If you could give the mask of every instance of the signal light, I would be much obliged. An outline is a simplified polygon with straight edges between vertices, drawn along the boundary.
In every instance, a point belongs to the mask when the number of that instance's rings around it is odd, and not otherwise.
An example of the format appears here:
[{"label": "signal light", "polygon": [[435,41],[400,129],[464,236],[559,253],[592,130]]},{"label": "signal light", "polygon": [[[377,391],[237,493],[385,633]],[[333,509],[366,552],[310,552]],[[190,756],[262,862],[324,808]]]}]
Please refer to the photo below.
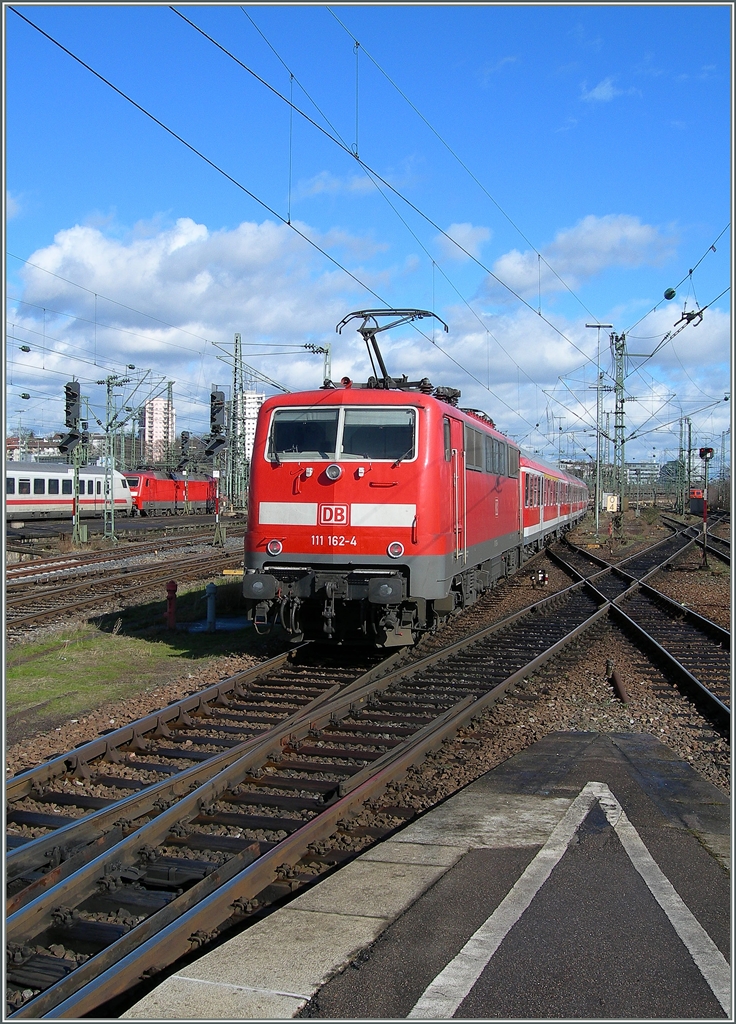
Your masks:
[{"label": "signal light", "polygon": [[708,461],[713,458],[714,450],[712,447],[703,447],[699,449],[699,455],[701,459]]},{"label": "signal light", "polygon": [[225,438],[218,436],[213,436],[205,449],[205,456],[209,457],[214,455],[227,443]]},{"label": "signal light", "polygon": [[80,433],[75,430],[71,430],[62,440],[57,446],[62,454],[67,454],[79,445],[81,438]]},{"label": "signal light", "polygon": [[210,427],[212,431],[217,433],[224,427],[225,421],[225,396],[223,391],[217,390],[211,393],[210,400]]},{"label": "signal light", "polygon": [[74,382],[68,382],[65,386],[65,425],[72,428],[76,427],[80,418],[81,411],[80,392],[80,383]]}]

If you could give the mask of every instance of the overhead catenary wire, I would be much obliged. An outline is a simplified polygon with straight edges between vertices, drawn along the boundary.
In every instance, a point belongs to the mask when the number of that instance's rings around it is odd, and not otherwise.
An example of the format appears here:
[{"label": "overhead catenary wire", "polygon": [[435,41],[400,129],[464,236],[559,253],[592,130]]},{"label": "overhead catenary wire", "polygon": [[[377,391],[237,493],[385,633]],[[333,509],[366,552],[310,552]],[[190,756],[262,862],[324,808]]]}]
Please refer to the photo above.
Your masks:
[{"label": "overhead catenary wire", "polygon": [[[14,8],[9,9],[92,74],[160,127],[261,206],[269,213],[289,228],[386,307],[390,308],[391,304],[378,293],[349,270],[293,224],[288,224],[286,219],[231,175],[122,90],[116,86],[52,36]],[[189,24],[235,60],[251,74],[255,74],[179,12],[170,8]],[[457,366],[484,387],[483,383],[462,364],[440,346],[435,346]],[[355,155],[355,159],[401,198],[400,194]],[[297,112],[330,138],[329,134],[297,107],[294,107]],[[289,101],[265,82],[263,83],[288,104]],[[431,340],[424,332],[419,332],[431,345]],[[436,225],[432,224],[447,237],[451,237]],[[563,338],[562,332],[554,328]]]},{"label": "overhead catenary wire", "polygon": [[[694,265],[675,286],[675,290],[687,280],[708,255],[711,251],[715,252],[715,245],[729,228],[731,226],[729,222],[721,231],[713,242]],[[669,300],[660,299],[655,305],[624,332],[627,335],[649,316],[658,309],[662,302]],[[726,289],[709,304],[718,300],[728,289]]]},{"label": "overhead catenary wire", "polygon": [[[364,54],[417,115],[457,162],[461,166],[508,222],[519,234],[562,285],[579,303],[590,316],[597,320],[595,316],[564,280],[559,275],[524,233],[461,158],[377,61],[362,44],[361,48]],[[327,10],[348,35],[352,39],[357,43],[354,35],[328,5]]]},{"label": "overhead catenary wire", "polygon": [[[332,135],[296,105],[295,111],[326,137],[361,164],[379,181],[435,230],[452,243],[479,267],[520,302],[543,320],[564,340],[579,352],[586,360],[591,358],[548,318],[541,314],[525,299],[473,254],[456,240],[435,221],[355,153],[344,145],[342,141]],[[283,102],[289,104],[290,100],[234,54],[173,6],[169,9],[183,20]],[[254,198],[271,212],[264,202]],[[274,213],[281,221],[285,219]]]},{"label": "overhead catenary wire", "polygon": [[[420,248],[431,262],[432,268],[432,309],[435,309],[435,269],[439,269],[440,273],[482,328],[496,343],[517,369],[524,374],[531,384],[538,388],[537,382],[524,370],[490,330],[479,315],[473,308],[444,270],[436,261],[422,241],[403,216],[367,167],[361,164],[363,172]],[[241,6],[243,12],[256,29],[261,37],[289,75],[291,80],[298,81],[292,70],[260,28],[256,24],[252,18]],[[488,384],[483,386],[491,396],[513,412],[518,412],[490,388],[490,374]],[[323,112],[309,95],[303,85],[299,82],[300,87],[333,130],[338,134]],[[433,324],[431,343],[445,354],[444,349],[436,343]],[[412,325],[419,333],[424,334],[416,326]],[[521,416],[521,418],[530,425],[530,421]]]}]

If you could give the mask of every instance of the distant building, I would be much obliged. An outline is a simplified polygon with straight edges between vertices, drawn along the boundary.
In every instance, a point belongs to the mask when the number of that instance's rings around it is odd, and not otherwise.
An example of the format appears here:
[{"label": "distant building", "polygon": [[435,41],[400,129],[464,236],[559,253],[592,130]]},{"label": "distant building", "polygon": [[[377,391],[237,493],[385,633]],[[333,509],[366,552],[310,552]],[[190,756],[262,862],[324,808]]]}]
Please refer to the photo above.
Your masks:
[{"label": "distant building", "polygon": [[626,463],[625,467],[626,473],[626,479],[628,484],[648,484],[653,483],[660,478],[660,467],[652,460],[647,461]]},{"label": "distant building", "polygon": [[149,463],[165,462],[174,443],[175,437],[175,422],[176,416],[174,406],[165,398],[156,398],[145,403],[143,414],[143,447],[145,461]]},{"label": "distant building", "polygon": [[256,424],[259,409],[266,399],[266,395],[258,393],[254,391],[243,391],[244,448],[246,458],[250,461],[254,444]]}]

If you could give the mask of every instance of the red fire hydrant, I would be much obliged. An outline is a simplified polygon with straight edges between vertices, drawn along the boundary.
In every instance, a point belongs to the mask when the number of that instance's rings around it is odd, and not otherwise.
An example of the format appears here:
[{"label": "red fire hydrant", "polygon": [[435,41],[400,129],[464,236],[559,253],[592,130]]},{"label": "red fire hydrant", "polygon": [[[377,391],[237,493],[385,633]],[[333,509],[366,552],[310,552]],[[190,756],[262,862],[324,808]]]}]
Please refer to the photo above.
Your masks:
[{"label": "red fire hydrant", "polygon": [[171,580],[166,584],[167,600],[167,608],[165,618],[168,630],[176,630],[176,599],[177,585],[176,581]]}]

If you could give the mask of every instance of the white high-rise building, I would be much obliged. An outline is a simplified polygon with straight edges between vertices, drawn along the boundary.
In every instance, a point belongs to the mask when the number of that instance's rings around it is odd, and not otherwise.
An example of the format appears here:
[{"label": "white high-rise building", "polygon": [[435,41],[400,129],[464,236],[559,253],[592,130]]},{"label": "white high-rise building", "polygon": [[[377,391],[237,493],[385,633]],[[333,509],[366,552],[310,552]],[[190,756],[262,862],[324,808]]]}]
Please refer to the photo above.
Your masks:
[{"label": "white high-rise building", "polygon": [[[173,446],[175,438],[175,409],[166,398],[155,398],[145,404],[143,426],[145,458],[149,462],[160,462],[165,460],[167,454],[166,445]],[[168,418],[168,438],[167,435],[167,416]]]},{"label": "white high-rise building", "polygon": [[245,456],[250,461],[252,454],[255,436],[256,423],[259,410],[266,398],[266,394],[261,394],[254,391],[243,391],[243,398],[244,445]]}]

